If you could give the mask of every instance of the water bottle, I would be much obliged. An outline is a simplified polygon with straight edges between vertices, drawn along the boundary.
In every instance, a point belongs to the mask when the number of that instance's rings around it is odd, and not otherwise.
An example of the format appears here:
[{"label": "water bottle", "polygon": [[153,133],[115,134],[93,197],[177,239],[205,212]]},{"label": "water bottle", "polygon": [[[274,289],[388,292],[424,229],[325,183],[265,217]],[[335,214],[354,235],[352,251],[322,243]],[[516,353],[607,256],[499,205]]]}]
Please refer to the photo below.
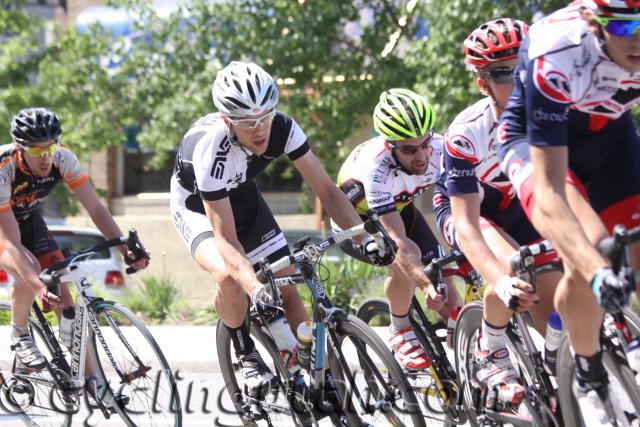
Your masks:
[{"label": "water bottle", "polygon": [[446,343],[449,348],[453,350],[453,339],[455,328],[459,314],[461,310],[461,306],[457,306],[450,311],[449,317],[447,321],[447,330]]},{"label": "water bottle", "polygon": [[545,340],[545,352],[544,357],[545,363],[545,367],[548,373],[555,376],[556,374],[556,362],[557,350],[563,335],[562,322],[558,313],[554,310],[549,316],[547,326]]},{"label": "water bottle", "polygon": [[59,327],[59,338],[60,344],[65,347],[70,348],[72,344],[73,334],[73,325],[75,317],[75,306],[68,306],[63,309]]},{"label": "water bottle", "polygon": [[277,347],[281,354],[282,358],[291,374],[296,374],[301,368],[299,364],[297,355],[298,351],[298,342],[292,332],[286,318],[283,315],[272,322],[267,326],[273,338]]},{"label": "water bottle", "polygon": [[299,324],[297,330],[297,338],[299,343],[298,356],[298,363],[304,368],[308,370],[310,363],[310,352],[313,332],[312,327],[311,321],[306,321]]}]

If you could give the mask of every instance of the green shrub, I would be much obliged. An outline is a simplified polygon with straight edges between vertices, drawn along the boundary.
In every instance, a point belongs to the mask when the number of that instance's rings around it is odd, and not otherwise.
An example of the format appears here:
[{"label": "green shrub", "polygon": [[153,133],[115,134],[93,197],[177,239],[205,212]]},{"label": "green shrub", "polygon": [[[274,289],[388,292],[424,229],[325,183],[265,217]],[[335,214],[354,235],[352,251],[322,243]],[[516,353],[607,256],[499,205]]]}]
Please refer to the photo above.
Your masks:
[{"label": "green shrub", "polygon": [[166,276],[159,278],[152,276],[142,279],[142,284],[138,292],[127,292],[121,300],[122,304],[145,319],[154,322],[165,322],[172,312],[174,305],[179,303],[180,293],[173,280]]},{"label": "green shrub", "polygon": [[320,267],[320,277],[323,281],[325,290],[334,305],[351,313],[355,313],[360,303],[366,298],[372,296],[382,296],[382,287],[386,273],[385,269],[370,265],[346,256],[338,262],[327,262],[324,267]]}]

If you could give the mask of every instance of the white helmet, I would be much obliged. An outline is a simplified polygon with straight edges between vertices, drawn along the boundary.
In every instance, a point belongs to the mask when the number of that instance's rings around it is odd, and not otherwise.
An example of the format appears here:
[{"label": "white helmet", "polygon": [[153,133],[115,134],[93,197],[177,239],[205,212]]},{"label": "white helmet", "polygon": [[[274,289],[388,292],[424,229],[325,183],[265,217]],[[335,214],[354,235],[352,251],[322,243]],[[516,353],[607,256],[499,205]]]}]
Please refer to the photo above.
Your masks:
[{"label": "white helmet", "polygon": [[228,66],[219,71],[213,84],[212,91],[213,100],[220,113],[229,117],[239,117],[259,114],[274,108],[278,100],[278,91],[273,79],[269,74],[256,64],[233,61]]},{"label": "white helmet", "polygon": [[607,17],[614,17],[626,19],[636,19],[640,18],[640,0],[586,0],[585,3],[588,8],[596,15]]}]

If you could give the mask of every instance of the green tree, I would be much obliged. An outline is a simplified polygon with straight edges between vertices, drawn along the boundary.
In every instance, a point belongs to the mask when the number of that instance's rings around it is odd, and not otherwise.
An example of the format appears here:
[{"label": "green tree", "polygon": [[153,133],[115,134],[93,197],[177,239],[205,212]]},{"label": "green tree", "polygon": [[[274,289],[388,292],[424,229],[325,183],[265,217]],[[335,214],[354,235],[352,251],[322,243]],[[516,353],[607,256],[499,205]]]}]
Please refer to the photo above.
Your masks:
[{"label": "green tree", "polygon": [[434,103],[437,115],[437,128],[443,133],[459,112],[482,97],[475,85],[464,63],[463,42],[470,32],[486,21],[503,17],[510,17],[531,23],[533,15],[537,12],[547,14],[566,5],[568,0],[533,0],[523,1],[501,0],[431,0],[421,2],[418,15],[425,18],[429,36],[411,44],[406,57],[406,62],[415,72],[417,83],[415,89],[425,95]]}]

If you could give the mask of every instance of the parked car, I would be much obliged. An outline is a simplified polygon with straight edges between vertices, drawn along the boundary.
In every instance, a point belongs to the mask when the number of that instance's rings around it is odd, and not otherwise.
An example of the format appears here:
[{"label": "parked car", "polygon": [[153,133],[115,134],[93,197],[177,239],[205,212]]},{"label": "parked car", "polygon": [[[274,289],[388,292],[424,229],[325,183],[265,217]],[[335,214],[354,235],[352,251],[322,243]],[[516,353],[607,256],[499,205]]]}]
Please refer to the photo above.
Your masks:
[{"label": "parked car", "polygon": [[[126,286],[122,258],[119,252],[114,247],[95,254],[90,260],[82,263],[82,267],[90,281],[97,286],[98,290],[103,291],[110,295],[117,295],[122,293]],[[48,225],[51,233],[61,249],[67,249],[74,252],[99,243],[105,240],[101,233],[95,228],[58,225]],[[0,268],[0,296],[8,296],[10,287],[14,284],[14,278],[4,270]]]}]

